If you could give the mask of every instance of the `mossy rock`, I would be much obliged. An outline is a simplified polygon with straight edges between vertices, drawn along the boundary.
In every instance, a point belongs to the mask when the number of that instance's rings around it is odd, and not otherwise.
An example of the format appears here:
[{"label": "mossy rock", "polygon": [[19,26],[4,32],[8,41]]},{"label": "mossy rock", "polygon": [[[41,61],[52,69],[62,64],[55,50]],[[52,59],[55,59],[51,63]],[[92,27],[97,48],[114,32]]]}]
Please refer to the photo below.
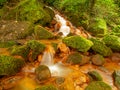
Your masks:
[{"label": "mossy rock", "polygon": [[28,57],[31,58],[32,61],[36,60],[38,55],[44,51],[46,46],[42,43],[35,40],[31,40],[27,42],[27,46],[29,47],[31,51],[31,55]]},{"label": "mossy rock", "polygon": [[117,88],[120,89],[120,70],[117,70],[113,72],[114,83]]},{"label": "mossy rock", "polygon": [[105,60],[103,56],[99,54],[95,54],[97,55],[93,55],[91,59],[92,63],[95,65],[103,65],[105,62]]},{"label": "mossy rock", "polygon": [[96,52],[97,53],[98,53],[104,56],[110,56],[112,54],[112,50],[108,47],[106,46],[104,42],[99,40],[100,39],[91,38],[90,40],[95,44],[92,46],[92,50]]},{"label": "mossy rock", "polygon": [[58,90],[54,85],[50,84],[51,85],[45,85],[37,88],[34,90]]},{"label": "mossy rock", "polygon": [[51,77],[51,73],[48,67],[44,65],[42,65],[38,66],[35,70],[35,71],[37,79],[41,81],[49,79]]},{"label": "mossy rock", "polygon": [[107,46],[111,48],[112,50],[116,51],[120,51],[120,37],[113,35],[108,35],[104,36],[103,40]]},{"label": "mossy rock", "polygon": [[6,48],[11,47],[18,44],[16,43],[18,42],[12,41],[6,41],[2,42],[1,40],[0,44],[0,48]]},{"label": "mossy rock", "polygon": [[90,40],[87,39],[80,36],[71,36],[69,37],[63,38],[62,42],[63,40],[63,44],[64,43],[68,46],[72,48],[77,49],[77,50],[82,52],[86,52],[90,49],[93,44]]},{"label": "mossy rock", "polygon": [[38,25],[37,25],[34,30],[36,40],[37,39],[50,39],[54,37],[54,35],[49,31],[43,27]]},{"label": "mossy rock", "polygon": [[107,84],[101,81],[94,81],[90,83],[85,89],[86,90],[112,90],[112,88]]},{"label": "mossy rock", "polygon": [[3,19],[8,20],[12,20],[25,21],[29,21],[33,23],[40,23],[42,25],[47,25],[45,24],[50,23],[53,18],[49,13],[47,9],[47,11],[45,10],[44,9],[44,4],[40,2],[37,1],[39,0],[30,0],[32,1],[27,0],[23,0],[19,2],[14,5],[10,11],[9,9],[4,7],[4,13],[7,13],[6,16],[3,16]]},{"label": "mossy rock", "polygon": [[96,18],[94,19],[90,22],[90,24],[88,30],[88,31],[92,33],[92,35],[97,36],[100,34],[105,35],[107,32],[107,28],[106,21],[104,19]]},{"label": "mossy rock", "polygon": [[88,74],[92,79],[92,81],[102,81],[103,80],[101,75],[96,71],[89,71]]},{"label": "mossy rock", "polygon": [[15,58],[11,56],[0,55],[0,75],[14,75],[19,72],[24,65],[26,63],[22,60],[17,58]]},{"label": "mossy rock", "polygon": [[24,46],[16,46],[12,47],[10,51],[11,55],[15,55],[22,56],[25,60],[28,59],[28,56],[30,52],[30,48],[26,45],[22,45]]},{"label": "mossy rock", "polygon": [[87,56],[81,55],[80,53],[76,52],[72,53],[67,57],[66,63],[75,64],[83,65],[89,62],[90,58]]}]

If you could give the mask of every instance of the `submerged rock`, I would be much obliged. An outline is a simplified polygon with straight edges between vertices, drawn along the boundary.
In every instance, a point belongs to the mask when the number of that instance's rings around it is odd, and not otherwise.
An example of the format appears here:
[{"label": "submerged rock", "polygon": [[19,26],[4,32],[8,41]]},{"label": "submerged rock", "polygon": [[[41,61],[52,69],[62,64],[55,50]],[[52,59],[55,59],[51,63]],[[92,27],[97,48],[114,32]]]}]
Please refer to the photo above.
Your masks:
[{"label": "submerged rock", "polygon": [[11,56],[0,55],[0,76],[3,75],[13,75],[20,71],[21,69],[24,65],[25,64],[23,60],[16,58],[15,58]]},{"label": "submerged rock", "polygon": [[101,81],[94,81],[90,83],[85,89],[86,90],[112,90],[112,88],[107,84]]},{"label": "submerged rock", "polygon": [[101,75],[96,71],[89,71],[88,74],[91,78],[89,79],[93,79],[90,81],[102,81],[103,80]]},{"label": "submerged rock", "polygon": [[99,54],[95,54],[97,55],[93,55],[91,59],[92,63],[95,65],[103,65],[105,62],[105,60],[103,56]]},{"label": "submerged rock", "polygon": [[37,25],[39,26],[36,26],[34,30],[36,40],[37,39],[50,39],[54,37],[54,35],[46,29],[44,27]]},{"label": "submerged rock", "polygon": [[120,51],[120,37],[113,35],[106,35],[103,39],[103,40],[107,46],[111,48],[112,50],[116,51]]},{"label": "submerged rock", "polygon": [[71,54],[70,54],[67,59],[66,62],[72,64],[76,64],[83,65],[89,62],[90,58],[87,56],[81,55],[80,53],[76,52]]},{"label": "submerged rock", "polygon": [[[39,81],[41,81],[49,79],[51,77],[51,73],[48,67],[44,65],[42,65],[38,66],[35,70],[36,76]],[[41,90],[41,89],[40,88],[40,90]]]},{"label": "submerged rock", "polygon": [[107,32],[107,27],[106,23],[104,19],[96,18],[94,19],[90,22],[90,24],[88,30],[88,31],[92,33],[92,35],[97,36],[102,35],[102,36],[106,34]]},{"label": "submerged rock", "polygon": [[120,70],[117,70],[113,72],[114,83],[115,85],[118,89],[119,90],[120,88]]},{"label": "submerged rock", "polygon": [[42,86],[38,88],[34,89],[37,90],[59,90],[53,85],[45,85],[43,86]]},{"label": "submerged rock", "polygon": [[95,52],[100,54],[104,56],[110,56],[112,54],[112,50],[108,47],[106,46],[104,42],[97,39],[91,38],[90,40],[95,44],[92,46],[92,50],[95,51]]},{"label": "submerged rock", "polygon": [[77,49],[79,51],[83,52],[87,52],[91,47],[93,44],[90,40],[87,39],[80,36],[69,36],[71,37],[67,37],[62,40],[64,44],[65,43],[67,46]]}]

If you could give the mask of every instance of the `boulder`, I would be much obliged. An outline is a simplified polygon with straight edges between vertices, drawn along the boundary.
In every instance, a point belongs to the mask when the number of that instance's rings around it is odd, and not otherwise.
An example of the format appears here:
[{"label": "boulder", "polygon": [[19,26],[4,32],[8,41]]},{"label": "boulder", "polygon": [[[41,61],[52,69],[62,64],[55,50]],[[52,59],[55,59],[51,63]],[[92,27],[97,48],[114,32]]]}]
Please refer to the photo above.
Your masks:
[{"label": "boulder", "polygon": [[103,56],[99,54],[95,54],[97,55],[93,55],[91,59],[91,60],[94,65],[99,65],[97,66],[102,65],[105,63],[105,60]]},{"label": "boulder", "polygon": [[91,47],[93,51],[100,54],[104,56],[110,56],[112,54],[112,50],[108,47],[106,46],[104,42],[99,40],[100,39],[91,38],[90,40],[95,44]]},{"label": "boulder", "polygon": [[21,69],[25,64],[24,60],[12,57],[13,56],[0,55],[0,76],[4,75],[8,75],[6,76],[10,75],[14,75],[20,71]]},{"label": "boulder", "polygon": [[89,71],[88,74],[91,78],[89,78],[93,80],[91,81],[102,81],[103,80],[101,75],[96,71]]},{"label": "boulder", "polygon": [[71,36],[69,37],[63,38],[62,42],[66,44],[68,46],[72,48],[77,49],[77,50],[82,52],[86,52],[90,49],[93,44],[90,40],[87,39],[80,36]]},{"label": "boulder", "polygon": [[107,84],[102,81],[94,81],[90,83],[89,83],[87,87],[86,86],[85,90],[112,90],[111,86]]},{"label": "boulder", "polygon": [[87,56],[85,56],[77,52],[73,52],[75,53],[71,53],[67,58],[66,63],[75,64],[83,65],[89,62],[90,58]]},{"label": "boulder", "polygon": [[113,35],[108,35],[104,36],[103,40],[107,46],[111,48],[112,50],[116,51],[120,51],[120,37]]},{"label": "boulder", "polygon": [[49,31],[43,27],[38,25],[37,25],[34,30],[35,38],[38,39],[50,39],[54,37],[54,34],[53,34]]},{"label": "boulder", "polygon": [[120,70],[117,70],[113,72],[113,77],[115,86],[119,89],[118,90],[120,89]]},{"label": "boulder", "polygon": [[[35,70],[35,73],[38,80],[41,81],[49,79],[51,77],[51,73],[48,67],[44,65],[42,65],[38,66]],[[41,90],[41,89],[40,88],[40,90]]]},{"label": "boulder", "polygon": [[98,18],[94,18],[91,22],[90,20],[90,24],[88,28],[88,31],[91,32],[92,35],[97,36],[102,35],[102,36],[106,34],[107,32],[107,28],[106,21],[103,19]]}]

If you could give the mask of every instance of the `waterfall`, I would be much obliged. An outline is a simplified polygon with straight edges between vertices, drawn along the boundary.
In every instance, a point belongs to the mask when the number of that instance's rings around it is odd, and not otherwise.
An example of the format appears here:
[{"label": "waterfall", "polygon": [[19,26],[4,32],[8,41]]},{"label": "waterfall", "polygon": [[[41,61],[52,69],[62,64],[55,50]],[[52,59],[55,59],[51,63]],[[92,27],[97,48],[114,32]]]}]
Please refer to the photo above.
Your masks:
[{"label": "waterfall", "polygon": [[43,52],[42,62],[41,60],[41,65],[52,66],[54,63],[54,57],[53,59],[55,52],[52,46],[47,46],[47,47],[44,53]]}]

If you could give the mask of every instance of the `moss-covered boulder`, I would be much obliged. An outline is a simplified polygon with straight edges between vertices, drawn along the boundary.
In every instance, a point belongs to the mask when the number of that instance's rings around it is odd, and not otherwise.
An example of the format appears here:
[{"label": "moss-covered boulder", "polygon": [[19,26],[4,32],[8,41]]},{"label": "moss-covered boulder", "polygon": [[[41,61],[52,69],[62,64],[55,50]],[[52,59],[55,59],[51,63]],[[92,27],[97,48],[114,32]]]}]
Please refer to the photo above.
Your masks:
[{"label": "moss-covered boulder", "polygon": [[17,42],[13,41],[3,41],[5,42],[0,41],[0,48],[6,48],[19,44]]},{"label": "moss-covered boulder", "polygon": [[112,88],[107,84],[101,81],[94,81],[90,83],[85,89],[86,90],[112,90]]},{"label": "moss-covered boulder", "polygon": [[92,46],[92,50],[95,52],[100,54],[104,56],[110,56],[112,54],[112,50],[108,47],[106,46],[104,42],[99,40],[100,39],[91,38],[90,40],[95,44]]},{"label": "moss-covered boulder", "polygon": [[0,21],[0,40],[3,41],[10,41],[14,40],[23,39],[27,37],[27,36],[31,37],[33,32],[35,31],[33,31],[33,27],[34,27],[32,23],[25,21],[19,21],[9,20],[7,21],[3,20],[5,21]]},{"label": "moss-covered boulder", "polygon": [[72,48],[78,49],[77,50],[82,52],[86,52],[90,49],[93,44],[90,40],[87,39],[80,36],[69,36],[71,37],[67,37],[62,40],[63,42],[64,43],[68,46]]},{"label": "moss-covered boulder", "polygon": [[103,65],[105,62],[105,60],[103,56],[99,54],[95,54],[97,55],[93,55],[91,59],[92,63],[95,65]]},{"label": "moss-covered boulder", "polygon": [[34,90],[58,90],[54,85],[50,84],[51,85],[45,85],[37,88]]},{"label": "moss-covered boulder", "polygon": [[67,57],[66,63],[75,64],[83,65],[89,62],[90,58],[87,56],[81,55],[80,53],[76,52],[72,53]]},{"label": "moss-covered boulder", "polygon": [[115,85],[118,89],[119,90],[120,88],[120,70],[117,70],[113,72],[114,83]]},{"label": "moss-covered boulder", "polygon": [[23,60],[15,58],[11,56],[0,55],[0,75],[13,75],[20,71],[21,69],[24,65],[25,64]]},{"label": "moss-covered boulder", "polygon": [[38,25],[37,25],[34,30],[36,40],[37,39],[50,39],[54,37],[54,35],[49,31],[43,27]]},{"label": "moss-covered boulder", "polygon": [[36,60],[38,55],[44,51],[46,46],[42,43],[35,40],[31,40],[27,42],[27,46],[29,47],[31,51],[29,55],[30,62],[31,61],[32,61]]},{"label": "moss-covered boulder", "polygon": [[93,80],[91,81],[102,81],[103,80],[101,75],[96,71],[89,71],[88,74],[91,78],[89,78]]},{"label": "moss-covered boulder", "polygon": [[35,70],[35,71],[37,79],[41,81],[49,79],[51,77],[51,73],[48,67],[44,65],[42,65],[38,66]]},{"label": "moss-covered boulder", "polygon": [[88,30],[88,31],[92,33],[92,35],[97,36],[101,35],[105,35],[107,32],[107,28],[106,21],[103,19],[102,19],[97,18],[93,19],[90,23]]},{"label": "moss-covered boulder", "polygon": [[111,48],[112,50],[116,51],[120,51],[120,37],[113,35],[108,35],[104,36],[103,40],[107,46]]},{"label": "moss-covered boulder", "polygon": [[[18,2],[14,5],[10,6],[12,8],[10,9],[5,7],[3,8],[4,10],[3,14],[4,12],[4,14],[7,13],[5,16],[2,16],[3,19],[8,20],[12,20],[25,21],[29,21],[33,23],[40,23],[41,25],[45,25],[49,23],[50,23],[53,18],[50,13],[54,11],[52,11],[44,10],[44,4],[40,2],[37,0],[30,0],[32,1],[27,0],[23,0]],[[9,3],[8,4],[9,6]]]},{"label": "moss-covered boulder", "polygon": [[30,52],[30,48],[26,45],[22,45],[24,46],[15,46],[11,48],[10,49],[10,50],[11,55],[15,56],[13,55],[21,56],[26,60],[27,59]]}]

